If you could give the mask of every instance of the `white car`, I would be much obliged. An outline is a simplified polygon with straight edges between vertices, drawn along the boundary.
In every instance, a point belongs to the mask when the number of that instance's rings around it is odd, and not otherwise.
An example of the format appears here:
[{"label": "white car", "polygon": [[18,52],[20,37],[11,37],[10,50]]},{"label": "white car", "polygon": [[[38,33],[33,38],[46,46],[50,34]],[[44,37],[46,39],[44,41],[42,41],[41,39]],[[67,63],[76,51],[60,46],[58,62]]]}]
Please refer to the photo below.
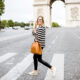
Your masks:
[{"label": "white car", "polygon": [[17,27],[13,27],[11,28],[17,30],[21,28],[20,26],[15,26]]}]

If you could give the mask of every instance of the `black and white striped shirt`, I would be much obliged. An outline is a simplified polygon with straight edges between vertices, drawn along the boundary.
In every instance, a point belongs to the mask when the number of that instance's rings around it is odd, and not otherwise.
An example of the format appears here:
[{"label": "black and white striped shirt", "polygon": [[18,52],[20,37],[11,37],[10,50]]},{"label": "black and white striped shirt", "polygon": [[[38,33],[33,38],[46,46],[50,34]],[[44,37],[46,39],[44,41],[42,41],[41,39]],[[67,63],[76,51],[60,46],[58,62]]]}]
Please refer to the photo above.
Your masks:
[{"label": "black and white striped shirt", "polygon": [[39,43],[40,41],[41,47],[43,47],[44,49],[45,45],[45,34],[46,28],[43,26],[41,26],[36,29],[36,33],[34,32],[32,32],[33,36],[34,34],[38,40]]}]

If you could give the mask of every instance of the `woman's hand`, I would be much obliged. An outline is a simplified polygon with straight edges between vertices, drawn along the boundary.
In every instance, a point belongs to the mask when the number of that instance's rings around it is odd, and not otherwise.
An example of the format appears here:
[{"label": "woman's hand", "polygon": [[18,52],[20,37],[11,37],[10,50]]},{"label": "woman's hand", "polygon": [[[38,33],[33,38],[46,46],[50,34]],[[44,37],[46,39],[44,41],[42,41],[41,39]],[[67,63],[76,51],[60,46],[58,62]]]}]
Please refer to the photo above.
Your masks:
[{"label": "woman's hand", "polygon": [[36,20],[35,24],[35,28],[36,28],[38,24]]},{"label": "woman's hand", "polygon": [[36,32],[37,24],[38,26],[38,24],[36,20],[35,25],[33,31]]}]

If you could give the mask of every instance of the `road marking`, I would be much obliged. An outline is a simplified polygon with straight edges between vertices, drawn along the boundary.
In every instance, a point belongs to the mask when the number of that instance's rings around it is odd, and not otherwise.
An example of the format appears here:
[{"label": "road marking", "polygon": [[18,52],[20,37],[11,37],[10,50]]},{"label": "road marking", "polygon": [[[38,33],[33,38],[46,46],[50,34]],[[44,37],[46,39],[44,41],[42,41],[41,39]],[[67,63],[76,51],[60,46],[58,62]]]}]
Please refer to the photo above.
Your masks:
[{"label": "road marking", "polygon": [[0,79],[1,80],[15,80],[21,76],[19,75],[22,75],[25,70],[29,67],[33,60],[32,56],[33,58],[33,55],[31,53],[19,63],[13,68],[5,75],[1,78]]},{"label": "road marking", "polygon": [[0,63],[2,63],[3,62],[16,55],[16,53],[8,53],[4,54],[6,55],[0,56]]},{"label": "road marking", "polygon": [[8,63],[5,64],[11,65],[14,64],[10,62]]},{"label": "road marking", "polygon": [[56,67],[56,76],[54,77],[52,76],[51,71],[52,70],[48,69],[45,79],[46,80],[64,80],[64,54],[54,54],[51,64],[51,65]]},{"label": "road marking", "polygon": [[72,32],[79,40],[80,38],[77,34]]},{"label": "road marking", "polygon": [[56,37],[52,42],[53,45],[58,37],[57,35]]},{"label": "road marking", "polygon": [[0,42],[3,41],[11,39],[17,38],[28,35],[29,34],[31,33],[29,32],[27,33],[16,35],[11,36],[7,37],[0,38]]}]

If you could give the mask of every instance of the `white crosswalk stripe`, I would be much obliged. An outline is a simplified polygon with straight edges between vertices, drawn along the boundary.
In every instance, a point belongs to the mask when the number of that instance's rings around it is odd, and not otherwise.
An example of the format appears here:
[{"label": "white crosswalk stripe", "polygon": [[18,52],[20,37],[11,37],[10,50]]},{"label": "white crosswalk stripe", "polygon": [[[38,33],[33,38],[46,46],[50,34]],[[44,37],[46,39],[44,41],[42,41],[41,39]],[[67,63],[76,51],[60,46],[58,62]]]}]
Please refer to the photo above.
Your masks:
[{"label": "white crosswalk stripe", "polygon": [[6,74],[1,78],[0,79],[1,80],[15,80],[20,77],[21,73],[22,75],[24,71],[29,67],[33,60],[32,56],[34,55],[30,54],[25,58],[13,68]]},{"label": "white crosswalk stripe", "polygon": [[18,53],[6,53],[5,55],[1,56],[0,57],[0,63],[2,63],[3,62],[16,55]]},{"label": "white crosswalk stripe", "polygon": [[46,75],[45,80],[64,80],[64,54],[55,54],[53,57],[51,64],[56,67],[56,75],[57,76],[53,77],[50,70],[48,70]]}]

